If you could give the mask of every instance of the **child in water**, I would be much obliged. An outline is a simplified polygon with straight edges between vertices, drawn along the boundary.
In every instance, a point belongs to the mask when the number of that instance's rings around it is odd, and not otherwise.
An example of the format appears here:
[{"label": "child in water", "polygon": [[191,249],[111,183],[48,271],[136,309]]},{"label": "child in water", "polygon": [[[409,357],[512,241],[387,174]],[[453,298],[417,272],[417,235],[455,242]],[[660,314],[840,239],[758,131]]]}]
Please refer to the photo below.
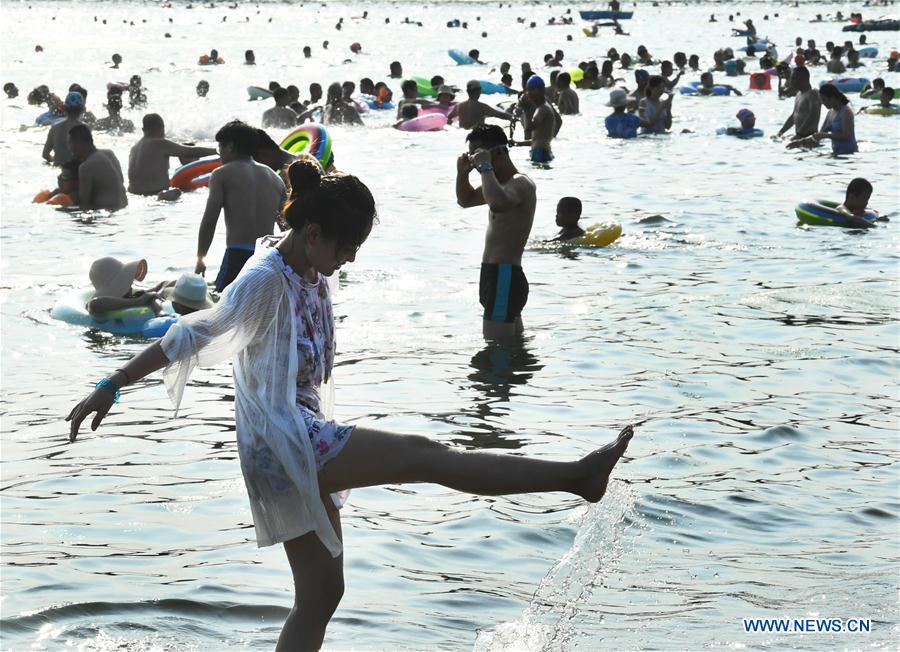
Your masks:
[{"label": "child in water", "polygon": [[419,112],[418,107],[414,104],[405,104],[400,111],[400,119],[392,126],[396,129],[400,129],[401,125],[407,121],[416,118]]},{"label": "child in water", "polygon": [[736,115],[741,125],[739,128],[735,127],[728,127],[725,132],[727,135],[731,135],[739,137],[751,137],[754,135],[755,125],[755,116],[752,111],[746,108],[742,108]]},{"label": "child in water", "polygon": [[562,229],[552,241],[559,242],[575,239],[583,236],[586,232],[577,224],[581,216],[582,204],[579,198],[567,196],[560,199],[557,206],[556,219],[556,225]]}]

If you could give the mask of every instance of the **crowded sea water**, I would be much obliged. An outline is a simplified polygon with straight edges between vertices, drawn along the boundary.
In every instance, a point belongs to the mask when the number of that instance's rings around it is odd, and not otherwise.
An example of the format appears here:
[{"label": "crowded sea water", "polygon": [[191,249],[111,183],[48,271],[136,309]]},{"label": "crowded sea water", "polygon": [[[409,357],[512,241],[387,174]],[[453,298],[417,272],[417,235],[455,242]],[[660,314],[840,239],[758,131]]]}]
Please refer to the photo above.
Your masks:
[{"label": "crowded sea water", "polygon": [[4,95],[0,97],[0,287],[2,291],[2,443],[0,648],[173,650],[286,649],[382,650],[895,649],[900,635],[898,551],[898,162],[900,56],[895,6],[870,3],[637,4],[57,2],[7,2],[0,6]]}]

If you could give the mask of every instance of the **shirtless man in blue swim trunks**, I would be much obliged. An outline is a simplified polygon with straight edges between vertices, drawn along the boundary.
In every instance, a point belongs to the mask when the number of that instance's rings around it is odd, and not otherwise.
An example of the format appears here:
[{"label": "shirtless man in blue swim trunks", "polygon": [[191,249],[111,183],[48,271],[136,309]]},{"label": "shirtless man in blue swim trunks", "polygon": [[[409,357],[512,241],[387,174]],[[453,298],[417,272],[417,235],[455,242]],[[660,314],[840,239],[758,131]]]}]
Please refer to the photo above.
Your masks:
[{"label": "shirtless man in blue swim trunks", "polygon": [[258,135],[256,129],[239,121],[231,121],[216,134],[222,166],[214,170],[210,178],[207,205],[199,228],[197,258],[195,273],[203,275],[206,269],[205,258],[213,239],[220,212],[224,209],[227,248],[215,284],[216,290],[220,292],[232,282],[253,254],[256,241],[261,237],[272,234],[274,225],[287,195],[283,181],[270,167],[256,162],[252,157],[258,145]]},{"label": "shirtless man in blue swim trunks", "polygon": [[[483,307],[483,336],[489,340],[507,340],[524,332],[521,313],[527,301],[529,285],[521,266],[521,258],[533,224],[536,202],[536,188],[534,182],[527,176],[518,172],[510,159],[508,151],[509,142],[503,130],[498,125],[479,125],[473,129],[467,137],[469,152],[460,156],[457,162],[456,194],[459,205],[464,208],[489,205],[488,223],[482,260],[479,292],[480,302]],[[481,175],[481,186],[474,188],[469,181],[469,174],[474,169]]]}]

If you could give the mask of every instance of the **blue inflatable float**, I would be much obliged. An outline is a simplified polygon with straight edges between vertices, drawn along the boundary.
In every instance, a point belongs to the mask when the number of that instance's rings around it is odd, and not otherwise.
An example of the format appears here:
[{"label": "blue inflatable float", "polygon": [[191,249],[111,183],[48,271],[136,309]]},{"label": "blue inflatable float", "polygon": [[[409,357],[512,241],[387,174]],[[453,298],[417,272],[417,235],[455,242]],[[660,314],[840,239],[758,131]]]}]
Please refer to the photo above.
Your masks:
[{"label": "blue inflatable float", "polygon": [[479,80],[483,94],[509,94],[514,92],[510,89],[503,85],[484,80]]},{"label": "blue inflatable float", "polygon": [[679,88],[679,92],[684,95],[708,96],[713,95],[726,96],[730,94],[730,89],[724,86],[714,85],[708,90],[700,90],[701,82],[695,81]]},{"label": "blue inflatable float", "polygon": [[860,92],[869,84],[869,80],[865,78],[854,78],[849,77],[845,78],[838,78],[830,80],[825,80],[820,83],[820,87],[829,83],[836,87],[840,91],[844,93],[851,92]]},{"label": "blue inflatable float", "polygon": [[726,135],[733,136],[738,138],[745,139],[760,137],[764,135],[763,131],[755,128],[751,129],[744,129],[730,133],[728,133],[727,128],[721,127],[716,130],[717,135]]},{"label": "blue inflatable float", "polygon": [[461,50],[455,49],[448,50],[448,54],[457,64],[462,65],[470,65],[478,63],[465,52]]}]

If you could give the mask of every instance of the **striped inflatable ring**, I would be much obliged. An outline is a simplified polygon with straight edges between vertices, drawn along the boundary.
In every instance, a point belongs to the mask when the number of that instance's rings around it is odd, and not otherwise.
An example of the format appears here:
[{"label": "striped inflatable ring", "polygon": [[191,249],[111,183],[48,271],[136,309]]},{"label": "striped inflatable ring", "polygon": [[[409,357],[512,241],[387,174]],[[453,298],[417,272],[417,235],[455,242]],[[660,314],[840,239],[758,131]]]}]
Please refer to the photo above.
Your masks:
[{"label": "striped inflatable ring", "polygon": [[[170,187],[177,188],[184,190],[191,190],[208,185],[209,181],[208,175],[214,170],[222,165],[221,158],[217,155],[204,157],[190,163],[181,166],[177,168],[170,181]],[[205,177],[202,181],[199,177]]]},{"label": "striped inflatable ring", "polygon": [[[794,209],[799,222],[810,225],[829,226],[848,227],[847,217],[837,210],[839,202],[824,200],[803,202]],[[877,219],[877,213],[871,210],[865,210],[864,220],[874,223]]]},{"label": "striped inflatable ring", "polygon": [[323,167],[327,166],[331,156],[332,146],[332,138],[323,125],[314,123],[300,126],[283,139],[279,146],[283,149],[294,154],[305,152],[314,156]]}]

